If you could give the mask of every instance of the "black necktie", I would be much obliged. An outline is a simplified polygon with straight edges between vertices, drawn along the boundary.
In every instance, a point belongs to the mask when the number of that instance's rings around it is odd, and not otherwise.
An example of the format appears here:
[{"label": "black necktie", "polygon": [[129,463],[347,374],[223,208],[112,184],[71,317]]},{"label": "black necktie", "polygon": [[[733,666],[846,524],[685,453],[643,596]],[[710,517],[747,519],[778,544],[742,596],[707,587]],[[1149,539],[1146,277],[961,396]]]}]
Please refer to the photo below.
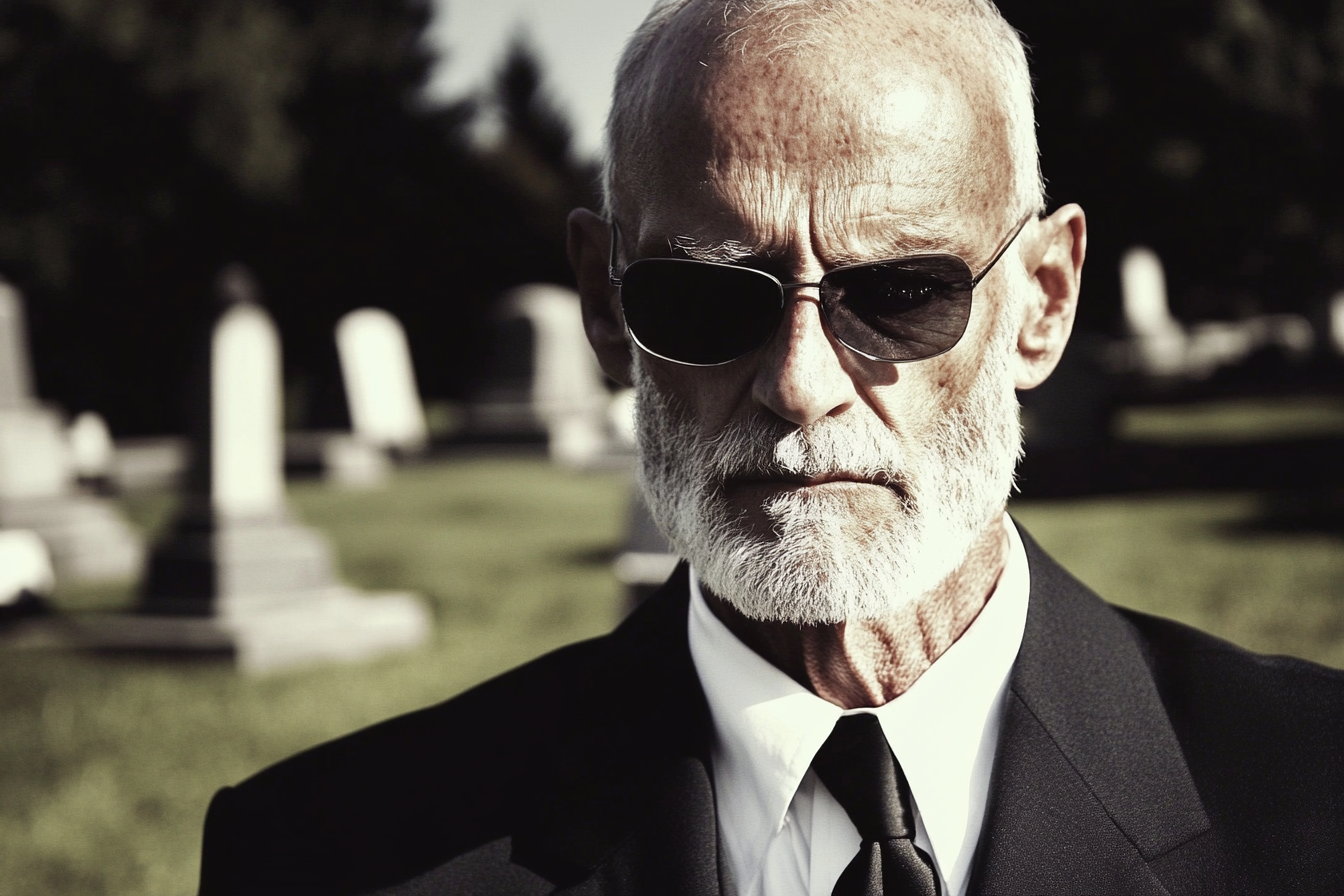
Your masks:
[{"label": "black necktie", "polygon": [[841,717],[812,762],[812,769],[851,818],[863,841],[858,853],[843,872],[833,891],[833,896],[938,896],[939,886],[928,855],[914,846],[915,826],[906,782],[875,715],[868,713]]}]

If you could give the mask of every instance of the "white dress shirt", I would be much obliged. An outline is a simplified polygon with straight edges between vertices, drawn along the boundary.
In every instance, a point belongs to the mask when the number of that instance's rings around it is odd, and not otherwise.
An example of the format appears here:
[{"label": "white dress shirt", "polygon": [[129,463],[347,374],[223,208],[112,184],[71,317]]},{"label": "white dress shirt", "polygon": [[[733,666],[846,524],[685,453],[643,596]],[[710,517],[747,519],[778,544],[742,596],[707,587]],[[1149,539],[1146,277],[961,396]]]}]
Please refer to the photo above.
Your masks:
[{"label": "white dress shirt", "polygon": [[1010,543],[1006,566],[987,604],[965,632],[906,692],[881,707],[847,711],[816,696],[743,644],[708,608],[693,569],[688,629],[691,653],[713,717],[715,738],[712,755],[716,805],[725,871],[739,896],[830,896],[836,882],[862,842],[847,814],[808,768],[841,714],[875,713],[909,783],[916,819],[916,844],[933,858],[943,896],[963,896],[983,819],[1008,677],[1020,646],[1027,612],[1030,577],[1025,552],[1014,524],[1004,515]]}]

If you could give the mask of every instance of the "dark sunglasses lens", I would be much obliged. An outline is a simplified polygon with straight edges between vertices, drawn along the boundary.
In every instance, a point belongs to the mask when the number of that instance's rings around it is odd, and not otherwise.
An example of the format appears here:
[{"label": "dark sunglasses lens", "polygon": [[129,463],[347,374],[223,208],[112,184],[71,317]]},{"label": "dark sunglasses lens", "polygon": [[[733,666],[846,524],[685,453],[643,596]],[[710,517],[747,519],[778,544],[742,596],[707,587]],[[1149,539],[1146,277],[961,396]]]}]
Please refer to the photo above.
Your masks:
[{"label": "dark sunglasses lens", "polygon": [[953,348],[965,332],[972,306],[972,273],[958,256],[923,256],[835,270],[824,277],[822,294],[829,323],[836,337],[860,352],[888,361],[909,361],[931,357]]},{"label": "dark sunglasses lens", "polygon": [[725,363],[757,349],[767,341],[778,324],[782,300],[779,284],[762,272],[722,265],[676,259],[641,259],[627,267],[622,276],[621,299],[627,325],[639,344],[654,354],[683,363],[706,365]]}]

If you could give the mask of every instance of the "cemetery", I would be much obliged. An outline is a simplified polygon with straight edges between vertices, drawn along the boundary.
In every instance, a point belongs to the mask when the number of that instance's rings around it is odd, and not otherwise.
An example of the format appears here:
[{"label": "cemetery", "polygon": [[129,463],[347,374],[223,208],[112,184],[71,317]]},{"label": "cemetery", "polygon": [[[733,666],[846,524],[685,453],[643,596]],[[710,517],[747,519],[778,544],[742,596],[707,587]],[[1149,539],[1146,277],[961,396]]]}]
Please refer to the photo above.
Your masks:
[{"label": "cemetery", "polygon": [[[609,630],[676,562],[633,491],[628,395],[608,392],[587,360],[573,296],[556,287],[519,289],[501,303],[502,344],[513,346],[466,417],[494,426],[495,447],[468,427],[436,443],[429,434],[405,336],[394,316],[374,308],[351,313],[332,332],[350,405],[351,430],[308,434],[327,451],[344,442],[377,459],[374,476],[354,477],[337,463],[287,482],[280,377],[282,345],[250,273],[231,266],[220,276],[221,301],[202,381],[192,386],[207,411],[182,450],[160,450],[175,476],[117,479],[119,443],[88,422],[65,429],[59,409],[37,405],[27,390],[21,297],[10,290],[6,350],[0,357],[11,399],[0,432],[8,451],[68,451],[60,476],[44,471],[43,500],[96,507],[105,527],[90,542],[136,547],[139,569],[59,559],[72,545],[36,527],[0,529],[0,678],[3,682],[0,841],[26,846],[0,851],[0,867],[13,892],[175,893],[193,886],[200,816],[213,790],[299,748],[447,696],[549,649]],[[1116,484],[1109,493],[1055,500],[1030,463],[1014,511],[1049,550],[1118,602],[1181,619],[1257,648],[1344,665],[1344,552],[1339,551],[1344,399],[1319,395],[1294,400],[1205,402],[1197,413],[1136,404],[1117,415],[1114,445],[1132,452],[1169,451],[1163,463],[1248,446],[1289,458],[1281,468],[1175,491],[1165,482]],[[130,456],[146,453],[144,441],[130,440]]]},{"label": "cemetery", "polygon": [[[426,79],[426,4],[341,4],[320,15],[274,0],[247,5],[255,28],[234,30],[214,0],[176,21],[140,13],[130,0],[110,2],[142,31],[53,0],[28,0],[0,14],[1,75],[30,85],[0,109],[13,134],[0,206],[0,892],[155,896],[195,891],[203,813],[213,791],[310,745],[451,696],[540,654],[611,630],[678,562],[635,488],[634,394],[605,379],[588,345],[564,250],[565,215],[573,206],[599,207],[595,161],[578,156],[524,42],[514,44],[490,88],[461,104],[426,109],[404,102]],[[1154,51],[1153,75],[1124,67],[1132,22],[1110,21],[1095,58],[1063,54],[1059,36],[1081,26],[1075,4],[1003,2],[1004,11],[1040,38],[1042,141],[1056,195],[1079,199],[1101,225],[1088,260],[1089,299],[1058,375],[1022,399],[1027,450],[1010,510],[1049,552],[1112,602],[1187,622],[1248,647],[1344,667],[1344,237],[1338,208],[1319,201],[1340,171],[1329,142],[1281,139],[1283,121],[1235,92],[1245,85],[1192,81],[1175,43]],[[1159,79],[1158,106],[1230,108],[1249,138],[1220,119],[1195,138],[1148,132],[1120,112]],[[1264,189],[1224,196],[1228,173],[1254,161]],[[91,84],[109,117],[79,114],[62,98]],[[497,143],[473,144],[470,129],[484,117],[501,123]],[[241,52],[206,58],[208,47],[251,41]]]}]

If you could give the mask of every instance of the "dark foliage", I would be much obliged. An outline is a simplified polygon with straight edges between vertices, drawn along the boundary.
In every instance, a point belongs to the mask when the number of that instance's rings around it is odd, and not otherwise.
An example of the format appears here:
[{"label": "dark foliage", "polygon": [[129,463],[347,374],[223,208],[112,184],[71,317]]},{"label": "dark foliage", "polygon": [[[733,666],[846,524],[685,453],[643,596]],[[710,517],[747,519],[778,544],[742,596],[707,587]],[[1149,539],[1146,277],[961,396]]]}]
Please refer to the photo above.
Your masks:
[{"label": "dark foliage", "polygon": [[[10,0],[0,7],[0,253],[0,270],[27,294],[39,391],[74,412],[89,407],[105,413],[117,434],[180,431],[185,424],[184,387],[216,308],[211,285],[222,265],[238,260],[254,268],[285,343],[288,416],[295,425],[337,425],[344,416],[331,333],[338,316],[363,304],[389,308],[407,327],[423,391],[432,396],[461,396],[480,361],[480,332],[491,301],[506,286],[530,280],[566,281],[561,204],[590,200],[591,173],[569,161],[567,128],[539,98],[540,73],[523,52],[515,52],[509,66],[531,67],[532,81],[514,90],[524,131],[505,140],[512,157],[477,152],[465,136],[473,105],[431,109],[416,100],[430,62],[420,40],[429,9],[421,0],[108,0],[95,4]],[[537,171],[559,185],[550,197],[536,194]]]},{"label": "dark foliage", "polygon": [[1294,311],[1317,316],[1328,293],[1344,285],[1344,152],[1344,4],[1330,0],[1146,0],[1117,4],[1070,2],[1066,0],[1002,0],[1004,15],[1027,36],[1035,72],[1043,163],[1052,202],[1079,201],[1088,212],[1091,241],[1081,322],[1095,328],[1114,328],[1119,307],[1117,269],[1120,252],[1137,242],[1153,246],[1165,260],[1174,312],[1185,319],[1230,318],[1261,311]]}]

